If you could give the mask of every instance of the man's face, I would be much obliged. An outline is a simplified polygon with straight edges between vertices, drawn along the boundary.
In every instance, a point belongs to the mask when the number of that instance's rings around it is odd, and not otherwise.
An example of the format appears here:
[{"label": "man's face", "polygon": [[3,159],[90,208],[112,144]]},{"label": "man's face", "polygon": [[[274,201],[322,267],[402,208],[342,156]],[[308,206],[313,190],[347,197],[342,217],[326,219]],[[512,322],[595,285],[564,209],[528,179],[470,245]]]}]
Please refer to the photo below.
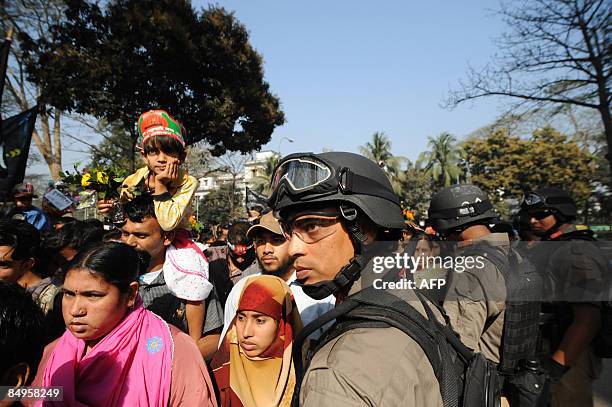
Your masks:
[{"label": "man's face", "polygon": [[28,266],[30,262],[23,260],[17,260],[13,259],[14,248],[9,246],[0,246],[0,280],[11,282],[17,282],[30,267]]},{"label": "man's face", "polygon": [[142,218],[142,222],[134,222],[128,219],[122,229],[121,241],[139,250],[147,252],[151,257],[150,268],[163,263],[167,246],[172,242],[162,230],[157,220],[153,217]]},{"label": "man's face", "polygon": [[532,232],[537,235],[541,235],[545,233],[553,227],[556,223],[556,219],[554,215],[549,210],[541,209],[534,209],[532,210],[528,210],[528,216],[530,220],[530,227]]},{"label": "man's face", "polygon": [[290,260],[288,249],[289,243],[283,236],[264,230],[260,230],[253,238],[257,257],[260,264],[265,273],[279,276],[283,274],[287,271]]},{"label": "man's face", "polygon": [[307,285],[313,284],[323,281],[333,280],[337,273],[347,264],[354,255],[354,248],[349,235],[340,221],[337,209],[333,208],[327,208],[312,215],[305,211],[291,215],[288,219],[288,224],[292,225],[294,233],[288,237],[288,255],[295,260],[293,265],[296,271],[298,280]]}]

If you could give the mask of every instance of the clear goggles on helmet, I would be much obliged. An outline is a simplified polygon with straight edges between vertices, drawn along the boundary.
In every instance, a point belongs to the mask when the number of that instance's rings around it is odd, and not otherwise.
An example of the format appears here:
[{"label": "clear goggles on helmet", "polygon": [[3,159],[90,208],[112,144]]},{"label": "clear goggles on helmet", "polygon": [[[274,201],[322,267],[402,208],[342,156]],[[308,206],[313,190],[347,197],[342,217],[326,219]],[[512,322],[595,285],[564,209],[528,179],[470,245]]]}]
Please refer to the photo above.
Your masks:
[{"label": "clear goggles on helmet", "polygon": [[524,197],[521,203],[521,207],[529,212],[529,216],[540,220],[554,213],[559,213],[559,205],[575,205],[573,201],[570,197],[560,196],[552,196],[546,197],[534,192],[527,192]]},{"label": "clear goggles on helmet", "polygon": [[521,204],[522,207],[527,208],[537,206],[544,206],[546,202],[546,199],[534,192],[527,192],[525,195]]},{"label": "clear goggles on helmet", "polygon": [[272,194],[269,201],[273,207],[286,194],[308,200],[338,193],[347,194],[357,194],[378,196],[396,203],[397,197],[389,188],[374,180],[357,174],[347,167],[340,168],[313,154],[298,154],[288,155],[278,164],[272,177],[271,186]]},{"label": "clear goggles on helmet", "polygon": [[275,191],[283,179],[294,192],[298,192],[310,189],[330,179],[332,175],[332,171],[330,167],[318,160],[313,159],[309,157],[301,157],[297,158],[284,160],[275,170],[271,183],[271,189]]}]

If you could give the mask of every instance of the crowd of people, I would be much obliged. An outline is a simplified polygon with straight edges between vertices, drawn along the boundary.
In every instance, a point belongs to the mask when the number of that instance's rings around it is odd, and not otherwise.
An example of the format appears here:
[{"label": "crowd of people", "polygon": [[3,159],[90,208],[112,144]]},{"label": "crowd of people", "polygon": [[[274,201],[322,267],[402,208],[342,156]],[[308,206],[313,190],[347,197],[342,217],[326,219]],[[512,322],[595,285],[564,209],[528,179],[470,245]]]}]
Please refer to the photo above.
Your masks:
[{"label": "crowd of people", "polygon": [[[271,180],[270,210],[256,219],[234,221],[214,243],[195,240],[188,220],[198,181],[183,168],[185,157],[184,128],[167,111],[155,110],[144,113],[137,123],[145,166],[126,179],[120,190],[120,222],[109,226],[96,219],[50,218],[32,205],[33,188],[20,186],[15,189],[16,210],[0,223],[0,387],[17,388],[28,386],[61,386],[63,400],[20,400],[22,404],[78,406],[426,406],[593,406],[592,384],[601,370],[601,357],[612,357],[610,262],[605,249],[589,231],[576,226],[577,208],[571,196],[563,189],[545,186],[526,192],[516,222],[502,222],[486,194],[475,185],[461,184],[442,189],[431,197],[427,231],[406,220],[385,172],[377,164],[358,154],[340,152],[291,154],[280,161]],[[404,255],[425,258],[481,258],[480,264],[457,269],[421,262],[413,268],[391,266],[381,273],[372,268],[375,259]],[[98,209],[104,215],[118,208],[113,201],[99,200]],[[386,290],[375,289],[374,280],[385,281]],[[420,284],[431,280],[444,281],[436,287]]]}]

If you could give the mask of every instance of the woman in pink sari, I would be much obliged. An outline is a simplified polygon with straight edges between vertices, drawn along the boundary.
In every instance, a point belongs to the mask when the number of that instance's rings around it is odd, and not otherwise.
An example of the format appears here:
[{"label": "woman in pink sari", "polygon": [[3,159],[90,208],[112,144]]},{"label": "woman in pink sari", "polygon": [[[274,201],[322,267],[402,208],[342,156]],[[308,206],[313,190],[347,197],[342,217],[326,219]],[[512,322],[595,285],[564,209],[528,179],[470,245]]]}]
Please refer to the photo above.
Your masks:
[{"label": "woman in pink sari", "polygon": [[83,252],[74,259],[67,271],[63,288],[62,310],[67,329],[62,337],[46,347],[33,386],[63,386],[63,402],[45,402],[44,406],[176,406],[180,405],[215,406],[216,400],[211,382],[198,348],[191,338],[143,307],[138,291],[137,277],[140,269],[140,258],[134,249],[122,243],[111,242],[97,245]]}]

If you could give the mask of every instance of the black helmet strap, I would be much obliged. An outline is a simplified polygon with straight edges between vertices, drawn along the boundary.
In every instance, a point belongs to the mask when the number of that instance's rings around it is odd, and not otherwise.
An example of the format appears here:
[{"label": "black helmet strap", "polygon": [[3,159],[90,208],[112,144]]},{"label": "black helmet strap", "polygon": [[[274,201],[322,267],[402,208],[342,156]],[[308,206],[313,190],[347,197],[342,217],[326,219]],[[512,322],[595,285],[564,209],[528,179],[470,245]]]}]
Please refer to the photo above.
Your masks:
[{"label": "black helmet strap", "polygon": [[397,197],[394,192],[390,190],[384,185],[370,178],[362,176],[353,172],[348,168],[345,167],[340,170],[339,177],[339,188],[343,194],[353,194],[377,196],[388,200],[392,202],[397,202]]},{"label": "black helmet strap", "polygon": [[347,289],[354,282],[358,279],[365,264],[363,264],[363,256],[357,255],[350,260],[348,264],[344,266],[334,278],[333,280],[328,280],[313,284],[306,285],[302,285],[303,291],[310,297],[317,300],[320,300]]},{"label": "black helmet strap", "polygon": [[358,280],[361,274],[361,270],[365,267],[367,260],[363,254],[363,244],[368,236],[360,230],[357,224],[357,210],[349,206],[341,205],[340,208],[341,215],[344,220],[343,223],[347,229],[349,235],[353,244],[355,255],[336,275],[333,280],[328,280],[313,284],[302,286],[304,292],[313,299],[320,300],[343,291],[348,291],[353,283]]},{"label": "black helmet strap", "polygon": [[435,210],[430,216],[431,219],[448,219],[469,216],[477,216],[482,214],[494,208],[489,200],[484,200],[486,201],[477,202],[453,208],[441,209]]}]

